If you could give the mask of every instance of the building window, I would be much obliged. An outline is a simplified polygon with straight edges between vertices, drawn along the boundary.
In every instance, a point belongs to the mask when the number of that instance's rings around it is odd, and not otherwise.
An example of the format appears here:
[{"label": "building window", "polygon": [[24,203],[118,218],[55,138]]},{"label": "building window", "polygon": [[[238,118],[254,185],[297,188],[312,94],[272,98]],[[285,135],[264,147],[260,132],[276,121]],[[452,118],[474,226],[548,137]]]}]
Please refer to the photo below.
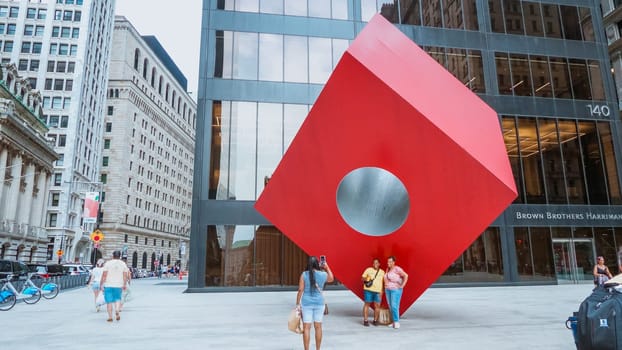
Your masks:
[{"label": "building window", "polygon": [[140,53],[139,49],[135,49],[134,56],[134,69],[137,70],[138,70],[139,65]]},{"label": "building window", "polygon": [[124,242],[127,243],[128,241],[128,236],[126,233],[124,236]]},{"label": "building window", "polygon": [[107,182],[107,174],[101,174],[100,178],[100,182],[103,184],[106,184]]},{"label": "building window", "polygon": [[54,174],[54,183],[53,181],[54,186],[60,186],[62,182],[62,173],[58,173]]},{"label": "building window", "polygon": [[58,214],[55,213],[51,213],[49,216],[48,225],[50,227],[56,227],[57,224],[57,220]]},{"label": "building window", "polygon": [[112,116],[114,112],[114,106],[108,106],[107,109],[107,114],[108,116]]},{"label": "building window", "polygon": [[105,130],[107,132],[111,132],[112,130],[112,124],[113,123],[110,122],[106,123]]},{"label": "building window", "polygon": [[102,165],[104,166],[108,166],[109,162],[109,158],[108,156],[104,156],[102,159]]},{"label": "building window", "polygon": [[51,197],[51,206],[56,207],[58,207],[60,199],[60,194],[58,193],[53,193]]},{"label": "building window", "polygon": [[111,141],[110,139],[105,139],[104,142],[104,149],[110,149],[110,145]]}]

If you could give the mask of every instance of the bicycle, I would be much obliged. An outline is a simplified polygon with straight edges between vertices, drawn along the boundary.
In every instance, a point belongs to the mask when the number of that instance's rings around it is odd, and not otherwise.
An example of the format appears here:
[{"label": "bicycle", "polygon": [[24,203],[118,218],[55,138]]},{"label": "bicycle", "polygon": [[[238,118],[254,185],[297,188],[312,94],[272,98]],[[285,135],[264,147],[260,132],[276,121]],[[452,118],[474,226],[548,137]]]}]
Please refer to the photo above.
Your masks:
[{"label": "bicycle", "polygon": [[55,298],[58,294],[60,290],[60,286],[58,284],[50,282],[44,283],[40,288],[31,281],[31,275],[29,275],[29,278],[24,282],[26,283],[32,287],[36,288],[41,292],[41,296],[46,299],[51,299]]},{"label": "bicycle", "polygon": [[30,281],[31,273],[23,285],[21,290],[19,293],[11,281],[13,275],[9,274],[5,280],[4,284],[0,290],[0,311],[8,311],[15,305],[18,298],[29,304],[36,304],[41,298],[41,292],[39,288],[30,286],[28,282],[33,283]]}]

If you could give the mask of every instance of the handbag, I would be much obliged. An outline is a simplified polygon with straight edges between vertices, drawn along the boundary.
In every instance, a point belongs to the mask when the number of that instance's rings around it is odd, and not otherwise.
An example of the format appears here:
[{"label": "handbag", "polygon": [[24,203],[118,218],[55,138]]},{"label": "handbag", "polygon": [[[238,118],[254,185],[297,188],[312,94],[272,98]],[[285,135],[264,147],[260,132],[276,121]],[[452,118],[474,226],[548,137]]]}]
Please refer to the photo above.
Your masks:
[{"label": "handbag", "polygon": [[379,310],[379,314],[378,323],[382,325],[388,325],[392,323],[393,323],[391,313],[389,309],[387,308],[382,308],[382,306]]},{"label": "handbag", "polygon": [[102,290],[98,295],[95,302],[96,306],[101,306],[105,304],[106,304],[104,296],[104,292]]},{"label": "handbag", "polygon": [[295,307],[290,313],[288,319],[288,329],[293,332],[297,334],[299,334],[303,333],[303,328],[301,316],[301,312],[299,308]]},{"label": "handbag", "polygon": [[375,274],[374,278],[368,281],[364,281],[364,286],[366,287],[370,287],[372,286],[375,279],[376,278],[379,271],[379,269],[378,269]]}]

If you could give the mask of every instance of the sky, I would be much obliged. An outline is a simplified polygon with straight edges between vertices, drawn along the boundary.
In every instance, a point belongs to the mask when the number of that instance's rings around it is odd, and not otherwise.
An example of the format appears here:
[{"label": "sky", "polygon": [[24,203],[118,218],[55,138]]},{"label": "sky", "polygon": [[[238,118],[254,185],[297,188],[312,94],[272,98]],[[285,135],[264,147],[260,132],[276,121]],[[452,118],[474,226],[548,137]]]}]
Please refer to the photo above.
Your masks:
[{"label": "sky", "polygon": [[140,35],[154,35],[158,40],[188,80],[188,89],[191,93],[191,97],[196,101],[198,92],[199,59],[200,45],[202,0],[180,0],[176,1],[166,0],[116,0],[116,7],[115,14],[123,16],[129,20]]}]

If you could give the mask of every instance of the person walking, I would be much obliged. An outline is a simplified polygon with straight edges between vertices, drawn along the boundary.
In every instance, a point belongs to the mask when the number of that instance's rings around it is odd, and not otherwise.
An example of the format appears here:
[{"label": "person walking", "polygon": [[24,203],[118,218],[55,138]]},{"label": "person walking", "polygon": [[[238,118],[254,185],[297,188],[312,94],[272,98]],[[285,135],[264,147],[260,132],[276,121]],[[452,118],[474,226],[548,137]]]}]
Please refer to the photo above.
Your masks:
[{"label": "person walking", "polygon": [[102,258],[96,261],[96,265],[91,271],[91,275],[89,281],[89,286],[93,292],[95,304],[96,312],[100,312],[100,305],[98,305],[97,300],[100,293],[100,287],[101,289],[100,283],[103,272],[103,266],[105,261]]},{"label": "person walking", "polygon": [[305,350],[309,350],[311,323],[313,323],[315,334],[315,340],[316,350],[320,350],[322,339],[322,324],[325,307],[325,303],[322,291],[326,282],[332,282],[334,278],[333,274],[328,265],[324,260],[321,267],[316,256],[311,256],[308,260],[307,269],[301,275],[299,281],[299,287],[296,302],[296,306],[301,309],[302,313],[303,327],[303,345]]},{"label": "person walking", "polygon": [[594,283],[597,286],[603,286],[605,282],[606,282],[613,277],[608,268],[605,264],[603,256],[597,256],[597,264],[593,267]]},{"label": "person walking", "polygon": [[372,267],[368,267],[363,273],[361,278],[363,282],[364,290],[363,322],[363,326],[369,326],[368,313],[371,304],[372,302],[374,307],[373,314],[373,319],[372,324],[377,327],[379,317],[380,305],[382,298],[383,281],[385,273],[380,267],[379,259],[373,259]]},{"label": "person walking", "polygon": [[404,270],[395,264],[395,256],[390,256],[387,261],[387,271],[384,276],[385,292],[387,301],[393,321],[393,323],[388,326],[398,330],[400,328],[399,317],[399,312],[400,302],[403,290],[408,280],[408,274],[404,272]]},{"label": "person walking", "polygon": [[121,303],[122,293],[127,286],[129,271],[126,264],[120,260],[121,252],[119,251],[114,251],[112,255],[113,259],[106,262],[103,267],[103,272],[100,283],[103,290],[107,308],[108,316],[107,322],[112,322],[113,303],[114,305],[116,320],[120,320]]}]

